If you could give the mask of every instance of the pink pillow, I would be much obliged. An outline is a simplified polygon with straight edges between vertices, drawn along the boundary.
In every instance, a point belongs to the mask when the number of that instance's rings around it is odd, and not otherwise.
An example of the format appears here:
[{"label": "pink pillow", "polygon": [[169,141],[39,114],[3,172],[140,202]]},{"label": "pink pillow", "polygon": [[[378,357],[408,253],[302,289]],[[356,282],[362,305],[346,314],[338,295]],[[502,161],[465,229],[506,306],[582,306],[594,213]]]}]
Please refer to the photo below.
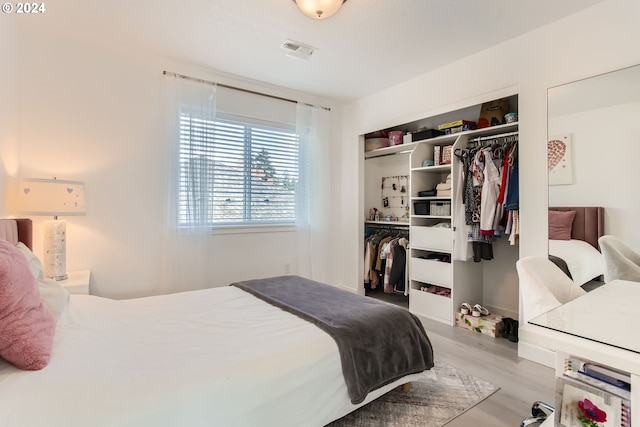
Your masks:
[{"label": "pink pillow", "polygon": [[24,256],[14,245],[0,238],[0,356],[20,369],[31,370],[39,370],[43,368],[49,363],[56,323],[53,317],[44,304],[39,293],[37,281],[31,272]]},{"label": "pink pillow", "polygon": [[554,240],[570,240],[571,238],[572,226],[576,211],[561,211],[549,210],[548,215],[548,238]]}]

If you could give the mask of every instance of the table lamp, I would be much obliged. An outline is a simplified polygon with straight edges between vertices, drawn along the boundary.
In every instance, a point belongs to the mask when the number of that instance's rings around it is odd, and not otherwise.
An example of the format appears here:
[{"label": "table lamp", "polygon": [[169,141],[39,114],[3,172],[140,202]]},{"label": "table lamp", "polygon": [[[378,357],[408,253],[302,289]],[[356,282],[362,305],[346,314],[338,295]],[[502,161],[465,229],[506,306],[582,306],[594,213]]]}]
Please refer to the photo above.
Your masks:
[{"label": "table lamp", "polygon": [[72,215],[74,216],[86,214],[84,183],[75,181],[58,180],[54,179],[23,179],[20,183],[18,193],[18,205],[20,212],[26,214],[54,216],[53,220],[44,221],[43,264],[45,277],[63,281],[67,278],[66,269],[66,221],[58,219],[58,216]]}]

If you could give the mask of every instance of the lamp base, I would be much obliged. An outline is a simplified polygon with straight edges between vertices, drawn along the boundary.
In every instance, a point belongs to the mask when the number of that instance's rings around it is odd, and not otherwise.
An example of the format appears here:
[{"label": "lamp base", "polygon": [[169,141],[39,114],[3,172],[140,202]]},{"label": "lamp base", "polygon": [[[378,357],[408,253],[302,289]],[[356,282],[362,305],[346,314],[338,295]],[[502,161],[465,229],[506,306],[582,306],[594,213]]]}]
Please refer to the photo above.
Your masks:
[{"label": "lamp base", "polygon": [[50,278],[58,281],[67,279],[66,268],[66,222],[63,220],[49,220],[44,222],[44,255],[43,260],[44,274],[46,278]]}]

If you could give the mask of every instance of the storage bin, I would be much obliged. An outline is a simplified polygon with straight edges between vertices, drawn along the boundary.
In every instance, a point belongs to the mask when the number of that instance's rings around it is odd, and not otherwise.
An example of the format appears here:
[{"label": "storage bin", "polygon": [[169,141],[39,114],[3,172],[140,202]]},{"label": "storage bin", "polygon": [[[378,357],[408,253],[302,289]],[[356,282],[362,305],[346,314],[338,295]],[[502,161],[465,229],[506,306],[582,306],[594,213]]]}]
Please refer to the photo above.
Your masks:
[{"label": "storage bin", "polygon": [[410,243],[413,248],[430,250],[440,252],[450,253],[452,246],[452,228],[421,226],[412,226],[410,232]]},{"label": "storage bin", "polygon": [[366,152],[375,150],[387,147],[390,145],[389,139],[385,137],[383,138],[373,138],[365,139],[365,150]]},{"label": "storage bin", "polygon": [[414,202],[414,214],[417,215],[429,215],[429,202],[425,201],[417,201],[419,202]]},{"label": "storage bin", "polygon": [[432,197],[437,195],[437,189],[432,189],[430,190],[426,190],[418,192],[418,197]]},{"label": "storage bin", "polygon": [[451,215],[451,202],[447,201],[431,201],[429,208],[429,215],[442,216],[447,216]]},{"label": "storage bin", "polygon": [[502,328],[502,317],[497,315],[493,315],[477,317],[468,314],[456,313],[456,326],[496,338],[497,337]]},{"label": "storage bin", "polygon": [[426,139],[430,139],[439,136],[444,135],[444,132],[440,130],[432,129],[428,129],[420,131],[419,131],[412,134],[412,141],[414,142]]},{"label": "storage bin", "polygon": [[388,135],[390,146],[395,146],[403,144],[403,140],[404,132],[400,131],[389,131]]}]

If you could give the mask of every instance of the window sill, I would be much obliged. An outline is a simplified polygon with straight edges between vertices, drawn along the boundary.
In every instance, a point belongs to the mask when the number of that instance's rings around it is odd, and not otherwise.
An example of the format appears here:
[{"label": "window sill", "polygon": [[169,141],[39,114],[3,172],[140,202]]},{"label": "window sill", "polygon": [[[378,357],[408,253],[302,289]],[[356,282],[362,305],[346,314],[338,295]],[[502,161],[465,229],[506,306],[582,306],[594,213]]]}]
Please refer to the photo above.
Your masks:
[{"label": "window sill", "polygon": [[296,231],[296,226],[292,224],[271,224],[267,225],[242,225],[218,226],[211,228],[211,234],[215,235],[238,234],[267,233],[294,232]]}]

